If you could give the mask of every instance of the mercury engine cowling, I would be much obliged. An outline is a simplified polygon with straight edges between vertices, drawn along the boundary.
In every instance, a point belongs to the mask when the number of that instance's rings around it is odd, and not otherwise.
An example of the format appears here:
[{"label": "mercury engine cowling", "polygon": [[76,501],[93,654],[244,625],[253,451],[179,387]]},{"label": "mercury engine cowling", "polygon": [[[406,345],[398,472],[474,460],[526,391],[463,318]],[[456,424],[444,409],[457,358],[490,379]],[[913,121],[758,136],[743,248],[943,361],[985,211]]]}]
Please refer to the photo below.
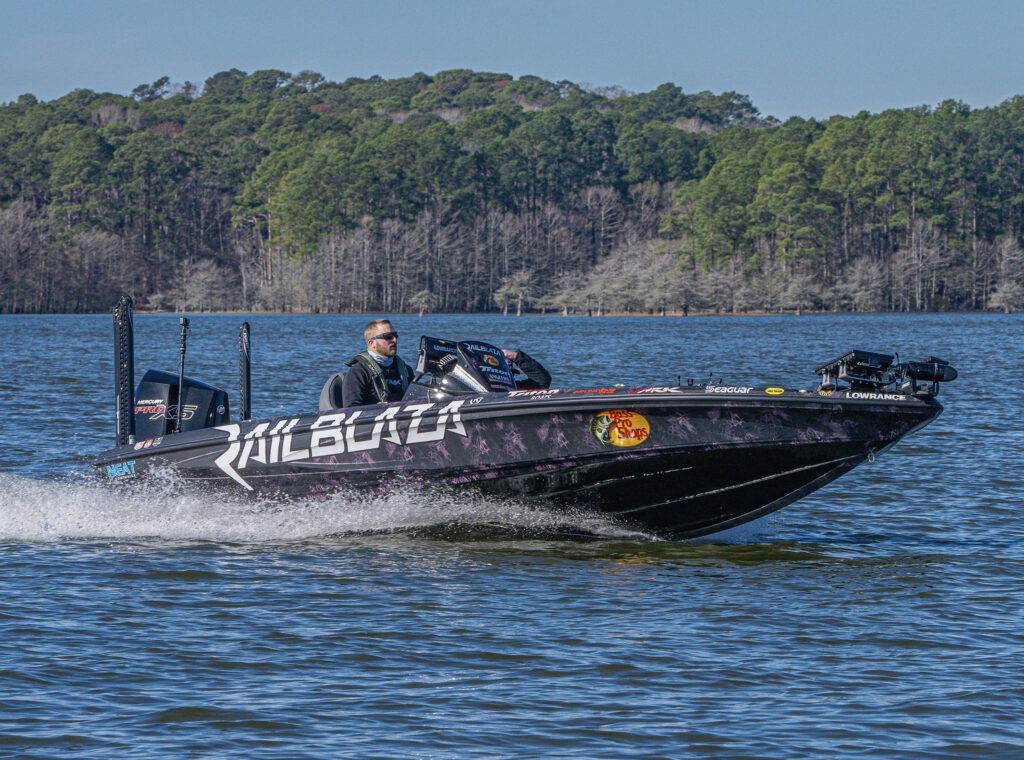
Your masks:
[{"label": "mercury engine cowling", "polygon": [[[145,439],[163,436],[174,432],[179,409],[178,388],[178,375],[156,370],[147,370],[135,391],[134,417],[136,439]],[[229,402],[227,392],[185,376],[183,380],[184,388],[180,430],[185,432],[229,423]]]}]

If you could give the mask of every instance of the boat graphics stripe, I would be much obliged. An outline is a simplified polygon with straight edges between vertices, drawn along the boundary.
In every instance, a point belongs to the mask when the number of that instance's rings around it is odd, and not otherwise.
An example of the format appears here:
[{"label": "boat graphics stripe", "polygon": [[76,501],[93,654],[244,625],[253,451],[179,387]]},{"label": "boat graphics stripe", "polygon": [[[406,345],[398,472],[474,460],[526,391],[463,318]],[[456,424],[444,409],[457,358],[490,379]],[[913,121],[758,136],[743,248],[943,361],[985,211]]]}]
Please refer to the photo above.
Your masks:
[{"label": "boat graphics stripe", "polygon": [[866,454],[855,454],[772,474],[767,476],[728,486],[699,493],[655,503],[608,513],[613,516],[617,516],[634,513],[721,493],[809,470],[832,466],[849,460],[866,458]]}]

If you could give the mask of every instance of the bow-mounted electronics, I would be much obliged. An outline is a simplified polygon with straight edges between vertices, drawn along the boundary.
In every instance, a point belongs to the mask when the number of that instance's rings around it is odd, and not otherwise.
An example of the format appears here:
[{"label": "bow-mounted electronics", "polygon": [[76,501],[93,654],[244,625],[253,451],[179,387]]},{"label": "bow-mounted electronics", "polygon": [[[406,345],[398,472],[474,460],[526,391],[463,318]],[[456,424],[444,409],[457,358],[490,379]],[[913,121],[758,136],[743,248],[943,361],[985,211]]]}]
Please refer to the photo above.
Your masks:
[{"label": "bow-mounted electronics", "polygon": [[930,357],[923,361],[911,361],[894,365],[895,357],[891,355],[858,350],[854,350],[819,368],[815,372],[822,377],[818,391],[848,390],[856,392],[891,392],[922,398],[935,397],[939,392],[939,383],[952,381],[958,377],[957,370],[946,361],[935,357]]},{"label": "bow-mounted electronics", "polygon": [[[819,390],[834,390],[847,387],[855,391],[877,391],[893,382],[888,370],[894,360],[894,356],[890,355],[858,350],[854,350],[814,371],[823,377]],[[840,386],[843,381],[848,386]]]}]

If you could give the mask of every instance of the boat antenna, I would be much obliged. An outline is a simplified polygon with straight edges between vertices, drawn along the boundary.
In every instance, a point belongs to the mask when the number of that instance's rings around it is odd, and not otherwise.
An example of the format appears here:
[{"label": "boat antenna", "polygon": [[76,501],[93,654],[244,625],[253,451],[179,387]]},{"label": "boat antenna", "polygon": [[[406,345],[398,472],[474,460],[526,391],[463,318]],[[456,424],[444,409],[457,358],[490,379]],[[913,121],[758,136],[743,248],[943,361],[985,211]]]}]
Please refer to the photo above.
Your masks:
[{"label": "boat antenna", "polygon": [[134,396],[133,302],[132,297],[123,294],[113,309],[114,350],[115,411],[116,417],[116,445],[121,446],[134,443],[135,435],[135,422],[133,414]]},{"label": "boat antenna", "polygon": [[248,322],[243,322],[240,327],[238,340],[239,362],[239,381],[240,417],[241,421],[251,420],[251,372],[250,349],[250,326]]},{"label": "boat antenna", "polygon": [[178,398],[176,420],[175,419],[174,432],[176,433],[181,431],[181,425],[184,414],[186,390],[184,387],[184,367],[186,351],[186,345],[190,327],[189,320],[185,317],[179,319],[180,328],[178,388]]}]

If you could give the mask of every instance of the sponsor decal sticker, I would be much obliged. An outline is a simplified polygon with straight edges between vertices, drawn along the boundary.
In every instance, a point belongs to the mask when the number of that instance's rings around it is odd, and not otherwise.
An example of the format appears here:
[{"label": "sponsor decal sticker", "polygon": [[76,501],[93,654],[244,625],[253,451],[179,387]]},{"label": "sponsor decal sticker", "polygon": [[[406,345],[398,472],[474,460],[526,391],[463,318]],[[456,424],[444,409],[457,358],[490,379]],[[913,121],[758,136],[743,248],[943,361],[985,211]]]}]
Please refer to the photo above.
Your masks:
[{"label": "sponsor decal sticker", "polygon": [[651,428],[648,420],[638,413],[627,410],[615,409],[600,412],[591,420],[590,427],[591,432],[601,443],[622,447],[631,447],[642,443],[650,434]]},{"label": "sponsor decal sticker", "polygon": [[134,459],[129,461],[120,462],[106,466],[106,473],[109,478],[130,477],[136,475]]},{"label": "sponsor decal sticker", "polygon": [[147,439],[143,444],[143,448],[147,448],[147,449],[151,447],[153,443],[153,439]]},{"label": "sponsor decal sticker", "polygon": [[486,363],[493,367],[499,367],[499,362],[497,358],[489,354],[485,354],[484,359]]},{"label": "sponsor decal sticker", "polygon": [[162,437],[158,437],[154,439],[153,440],[153,445],[154,447],[160,445],[162,442]]},{"label": "sponsor decal sticker", "polygon": [[[168,419],[176,419],[177,411],[177,405],[166,405],[162,403],[146,404],[140,403],[135,406],[135,414],[148,414],[150,420],[158,420],[166,417]],[[199,405],[185,404],[182,420],[187,421],[192,419]]]},{"label": "sponsor decal sticker", "polygon": [[[751,387],[727,386],[721,386],[709,385],[705,387],[705,391],[709,393],[732,394],[748,394],[752,392],[753,388]],[[766,389],[770,393],[774,390],[779,390],[780,393],[782,389]]]},{"label": "sponsor decal sticker", "polygon": [[583,389],[573,390],[572,393],[575,394],[596,393],[601,394],[612,394],[617,392],[617,388],[592,388],[588,389]]},{"label": "sponsor decal sticker", "polygon": [[677,393],[681,392],[681,388],[678,386],[672,386],[670,387],[644,387],[635,389],[629,392],[632,394],[643,394],[666,393]]},{"label": "sponsor decal sticker", "polygon": [[510,398],[535,398],[544,399],[549,398],[554,395],[560,393],[560,389],[534,389],[532,390],[524,390],[512,391],[507,394]]},{"label": "sponsor decal sticker", "polygon": [[777,387],[770,387],[765,389],[765,393],[772,395],[780,395],[785,392],[783,388]]},{"label": "sponsor decal sticker", "polygon": [[882,400],[893,401],[902,401],[906,399],[905,395],[897,394],[874,393],[868,392],[848,392],[845,397],[852,399]]}]

